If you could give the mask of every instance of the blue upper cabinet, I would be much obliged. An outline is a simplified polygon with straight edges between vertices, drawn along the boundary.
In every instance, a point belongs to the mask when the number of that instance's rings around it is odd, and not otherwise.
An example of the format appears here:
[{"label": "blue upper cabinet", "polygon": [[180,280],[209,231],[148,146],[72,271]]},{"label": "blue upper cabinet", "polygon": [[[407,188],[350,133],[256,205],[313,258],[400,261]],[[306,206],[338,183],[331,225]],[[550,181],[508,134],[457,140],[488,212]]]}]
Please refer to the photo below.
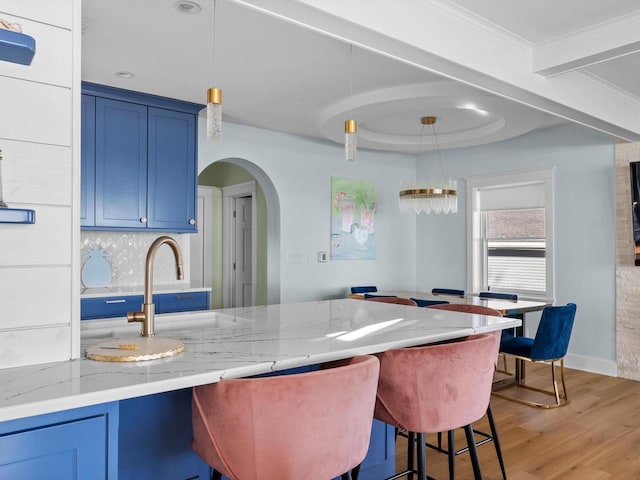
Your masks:
[{"label": "blue upper cabinet", "polygon": [[196,188],[197,114],[203,106],[169,99],[91,84],[83,84],[82,149],[82,228],[89,230],[139,230],[189,233],[197,230],[195,209],[197,192]]},{"label": "blue upper cabinet", "polygon": [[95,225],[95,205],[94,201],[95,181],[95,97],[87,95],[82,95],[81,140],[81,226],[91,226]]},{"label": "blue upper cabinet", "polygon": [[196,230],[195,210],[196,194],[196,156],[194,139],[196,134],[195,119],[193,115],[157,108],[148,108],[149,139],[148,144],[150,158],[154,159],[148,166],[149,184],[153,186],[148,193],[148,228],[164,230],[171,230],[175,227],[192,231]]},{"label": "blue upper cabinet", "polygon": [[96,133],[95,164],[95,226],[121,228],[135,228],[146,227],[147,219],[147,107],[138,104],[96,97],[96,113],[95,117]]}]

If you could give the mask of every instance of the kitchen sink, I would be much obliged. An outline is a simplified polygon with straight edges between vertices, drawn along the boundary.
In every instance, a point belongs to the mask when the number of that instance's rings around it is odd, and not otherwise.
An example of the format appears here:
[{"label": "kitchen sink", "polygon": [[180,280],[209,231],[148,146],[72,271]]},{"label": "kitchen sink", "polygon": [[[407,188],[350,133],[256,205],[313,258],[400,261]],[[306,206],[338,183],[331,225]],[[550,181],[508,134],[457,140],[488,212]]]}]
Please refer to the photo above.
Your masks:
[{"label": "kitchen sink", "polygon": [[251,320],[211,311],[190,312],[155,315],[155,330],[157,335],[152,337],[143,337],[139,335],[140,325],[127,322],[125,318],[116,318],[96,320],[86,320],[81,322],[81,329],[82,343],[87,345],[86,352],[87,357],[95,360],[117,362],[127,362],[157,359],[174,355],[184,350],[184,343],[180,340],[166,337],[169,335],[178,337],[185,336],[180,334],[197,330],[207,330],[240,328],[250,324]]}]

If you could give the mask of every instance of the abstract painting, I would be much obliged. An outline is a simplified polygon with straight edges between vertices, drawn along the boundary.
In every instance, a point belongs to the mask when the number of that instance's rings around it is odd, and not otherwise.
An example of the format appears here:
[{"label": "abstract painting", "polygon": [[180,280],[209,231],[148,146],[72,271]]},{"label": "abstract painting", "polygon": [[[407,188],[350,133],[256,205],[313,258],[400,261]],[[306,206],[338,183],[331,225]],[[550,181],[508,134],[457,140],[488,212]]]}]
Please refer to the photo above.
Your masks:
[{"label": "abstract painting", "polygon": [[331,260],[368,260],[376,258],[376,239],[375,222],[377,203],[377,188],[376,183],[360,180],[332,177],[331,249]]}]

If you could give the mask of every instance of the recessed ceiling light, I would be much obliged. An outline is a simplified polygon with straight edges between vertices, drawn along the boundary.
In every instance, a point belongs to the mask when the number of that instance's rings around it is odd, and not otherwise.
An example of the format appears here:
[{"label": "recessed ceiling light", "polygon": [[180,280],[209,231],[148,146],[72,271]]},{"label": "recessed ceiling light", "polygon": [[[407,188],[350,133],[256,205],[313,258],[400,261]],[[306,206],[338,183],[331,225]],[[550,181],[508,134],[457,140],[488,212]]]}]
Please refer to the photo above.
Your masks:
[{"label": "recessed ceiling light", "polygon": [[115,75],[121,78],[125,79],[129,79],[134,77],[135,76],[134,73],[126,71],[119,71],[121,72],[116,72]]},{"label": "recessed ceiling light", "polygon": [[489,115],[489,112],[485,110],[479,109],[476,105],[471,103],[468,103],[463,105],[459,108],[470,110],[475,110],[478,114],[483,115]]},{"label": "recessed ceiling light", "polygon": [[201,10],[201,6],[194,2],[186,0],[179,0],[174,3],[174,7],[180,12],[186,14],[198,14]]}]

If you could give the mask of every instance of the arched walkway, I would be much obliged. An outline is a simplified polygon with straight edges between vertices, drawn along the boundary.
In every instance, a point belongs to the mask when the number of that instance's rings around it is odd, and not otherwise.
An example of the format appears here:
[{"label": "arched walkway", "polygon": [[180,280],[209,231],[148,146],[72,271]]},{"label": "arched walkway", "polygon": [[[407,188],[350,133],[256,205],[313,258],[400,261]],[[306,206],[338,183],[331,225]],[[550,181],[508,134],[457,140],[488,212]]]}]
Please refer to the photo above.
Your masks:
[{"label": "arched walkway", "polygon": [[267,236],[266,240],[267,268],[267,303],[272,304],[280,302],[280,209],[279,198],[275,188],[269,176],[258,166],[248,160],[241,158],[222,158],[210,163],[203,167],[199,174],[202,175],[212,165],[218,162],[226,162],[242,168],[252,175],[260,186],[264,194],[267,213]]}]

